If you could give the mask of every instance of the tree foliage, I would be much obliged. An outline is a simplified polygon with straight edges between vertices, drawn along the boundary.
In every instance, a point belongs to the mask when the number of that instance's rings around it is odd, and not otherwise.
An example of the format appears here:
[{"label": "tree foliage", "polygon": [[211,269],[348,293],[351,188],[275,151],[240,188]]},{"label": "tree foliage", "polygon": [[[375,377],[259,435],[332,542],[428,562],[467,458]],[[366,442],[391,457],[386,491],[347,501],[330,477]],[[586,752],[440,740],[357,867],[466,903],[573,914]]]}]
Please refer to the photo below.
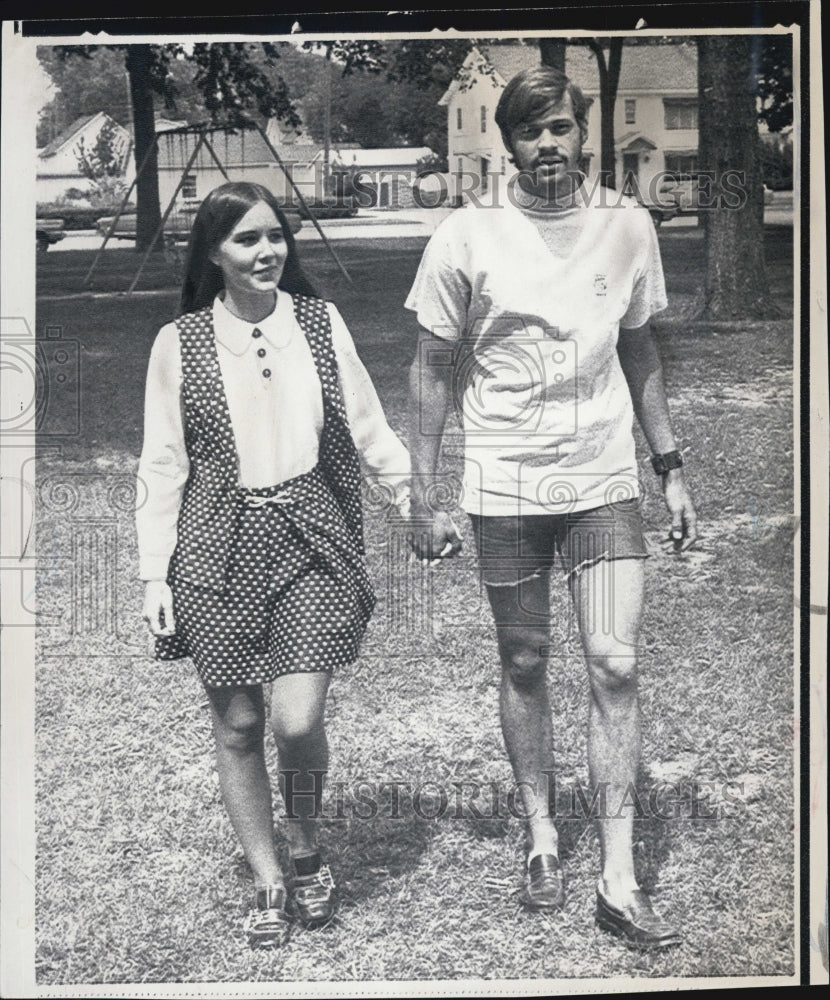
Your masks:
[{"label": "tree foliage", "polygon": [[793,66],[792,35],[759,35],[753,37],[753,46],[752,55],[754,72],[757,79],[757,92],[761,104],[759,117],[771,132],[778,132],[793,124]]},{"label": "tree foliage", "polygon": [[83,136],[79,139],[75,151],[76,160],[81,174],[91,180],[97,180],[108,177],[118,177],[123,174],[125,161],[129,147],[129,143],[116,123],[111,119],[106,119],[93,142],[88,146]]},{"label": "tree foliage", "polygon": [[[182,94],[180,65],[186,62],[190,65],[190,88],[185,88],[190,113],[206,112],[202,119],[235,127],[254,114],[261,118],[278,117],[288,124],[299,124],[299,119],[285,83],[273,70],[280,55],[279,47],[272,43],[198,43],[189,51],[179,44],[110,46],[102,58],[98,46],[58,46],[43,52],[41,62],[59,89],[64,103],[74,84],[77,105],[100,100],[94,111],[107,109],[114,94],[122,92],[129,80],[129,100],[114,118],[124,125],[132,118],[136,165],[147,163],[136,184],[138,209],[136,247],[142,250],[149,245],[161,221],[155,148],[155,97],[162,99],[165,110],[174,110]],[[92,87],[79,78],[97,76],[89,73],[73,74],[68,71],[71,64],[89,66],[94,59],[102,70]]]}]

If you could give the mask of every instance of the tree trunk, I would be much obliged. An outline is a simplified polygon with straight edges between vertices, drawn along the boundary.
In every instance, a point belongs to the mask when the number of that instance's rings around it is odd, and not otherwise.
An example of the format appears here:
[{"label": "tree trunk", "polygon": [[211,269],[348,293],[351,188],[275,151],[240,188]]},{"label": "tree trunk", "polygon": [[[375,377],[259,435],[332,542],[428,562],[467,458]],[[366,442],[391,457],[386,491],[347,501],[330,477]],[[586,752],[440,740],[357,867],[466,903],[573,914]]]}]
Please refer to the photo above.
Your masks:
[{"label": "tree trunk", "polygon": [[[765,319],[777,317],[781,314],[768,295],[763,248],[763,189],[759,151],[754,77],[751,53],[752,37],[724,36],[701,36],[698,41],[699,122],[699,170],[704,173],[698,182],[706,249],[705,302],[699,318],[714,320]],[[712,206],[707,211],[704,202]]]},{"label": "tree trunk", "polygon": [[[154,106],[150,72],[151,58],[150,46],[145,44],[127,45],[126,66],[129,78],[133,117],[135,161],[137,170],[149,148],[150,154],[136,185],[137,215],[136,224],[136,251],[146,251],[161,221],[159,196],[157,155],[155,149],[155,129]],[[160,242],[157,248],[162,249]]]},{"label": "tree trunk", "polygon": [[539,38],[538,43],[540,51],[540,56],[542,64],[565,73],[565,62],[566,40],[559,38]]},{"label": "tree trunk", "polygon": [[611,38],[607,64],[604,49],[599,42],[591,40],[587,43],[596,57],[599,72],[601,127],[601,143],[600,166],[603,183],[610,188],[616,188],[616,167],[614,121],[614,113],[621,66],[622,38]]}]

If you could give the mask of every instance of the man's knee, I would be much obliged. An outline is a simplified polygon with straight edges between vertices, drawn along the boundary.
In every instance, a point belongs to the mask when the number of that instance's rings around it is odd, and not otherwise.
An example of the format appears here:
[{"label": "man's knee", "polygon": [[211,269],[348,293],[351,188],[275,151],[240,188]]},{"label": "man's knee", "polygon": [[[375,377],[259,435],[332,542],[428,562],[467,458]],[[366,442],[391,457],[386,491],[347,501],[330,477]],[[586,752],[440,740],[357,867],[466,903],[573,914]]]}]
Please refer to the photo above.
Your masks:
[{"label": "man's knee", "polygon": [[589,676],[593,688],[611,692],[623,692],[636,687],[637,679],[637,660],[631,651],[625,652],[620,651],[587,656]]},{"label": "man's knee", "polygon": [[547,646],[548,642],[547,637],[539,634],[529,634],[521,638],[512,638],[501,643],[501,657],[504,673],[514,686],[520,688],[531,688],[544,681],[548,657]]}]

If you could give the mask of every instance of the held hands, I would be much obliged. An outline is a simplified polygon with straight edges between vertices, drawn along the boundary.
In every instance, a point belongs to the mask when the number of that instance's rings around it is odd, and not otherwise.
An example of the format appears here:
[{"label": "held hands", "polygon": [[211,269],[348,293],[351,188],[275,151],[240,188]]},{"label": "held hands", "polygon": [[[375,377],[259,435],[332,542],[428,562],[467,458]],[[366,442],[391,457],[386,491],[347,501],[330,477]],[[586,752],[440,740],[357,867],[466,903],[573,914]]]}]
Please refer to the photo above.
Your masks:
[{"label": "held hands", "polygon": [[680,469],[675,469],[662,476],[664,499],[671,516],[671,528],[669,534],[675,554],[685,551],[693,546],[697,538],[697,520],[694,507]]},{"label": "held hands", "polygon": [[173,635],[175,631],[175,623],[173,613],[173,598],[169,585],[163,580],[146,581],[143,614],[153,635],[161,637]]},{"label": "held hands", "polygon": [[410,520],[412,531],[410,541],[415,557],[425,566],[433,566],[443,559],[456,557],[462,548],[462,539],[457,527],[448,513],[440,511],[420,515],[413,513]]}]

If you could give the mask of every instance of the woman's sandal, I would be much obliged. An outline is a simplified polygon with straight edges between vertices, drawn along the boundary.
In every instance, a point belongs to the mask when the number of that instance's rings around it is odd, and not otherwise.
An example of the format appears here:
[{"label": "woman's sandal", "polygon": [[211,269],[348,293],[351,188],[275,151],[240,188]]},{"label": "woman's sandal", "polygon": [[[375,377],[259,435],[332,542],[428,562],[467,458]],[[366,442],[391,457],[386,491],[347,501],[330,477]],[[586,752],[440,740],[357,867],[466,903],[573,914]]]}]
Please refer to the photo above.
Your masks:
[{"label": "woman's sandal", "polygon": [[291,920],[286,908],[286,891],[282,885],[267,885],[256,889],[255,900],[255,907],[250,910],[245,920],[244,927],[250,947],[266,949],[279,947],[287,941],[290,932]]},{"label": "woman's sandal", "polygon": [[320,864],[319,854],[308,859],[313,865],[315,858],[318,866],[316,870],[307,874],[297,874],[295,864],[295,875],[291,882],[291,898],[293,910],[304,926],[310,929],[322,927],[331,920],[336,910],[335,886],[329,866]]}]

